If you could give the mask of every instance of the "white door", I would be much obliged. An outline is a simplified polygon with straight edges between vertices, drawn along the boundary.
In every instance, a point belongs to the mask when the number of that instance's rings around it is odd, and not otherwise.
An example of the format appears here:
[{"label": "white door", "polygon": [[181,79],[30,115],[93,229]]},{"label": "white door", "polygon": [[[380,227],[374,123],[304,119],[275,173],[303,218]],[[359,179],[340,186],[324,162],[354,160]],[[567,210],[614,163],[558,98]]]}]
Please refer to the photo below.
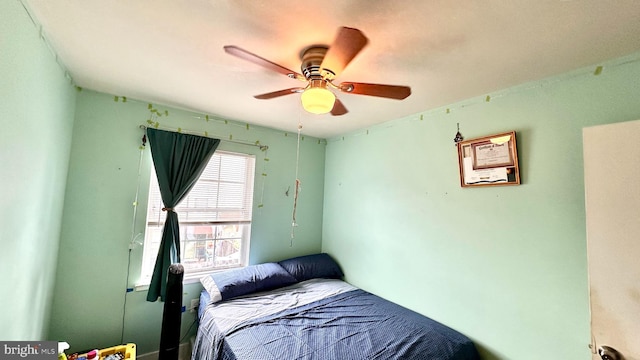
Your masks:
[{"label": "white door", "polygon": [[[627,360],[640,360],[640,120],[629,122],[583,128],[588,263],[590,291],[591,326],[593,352],[597,352],[600,347],[608,346],[618,351]],[[600,355],[594,354],[592,359],[601,359]]]}]

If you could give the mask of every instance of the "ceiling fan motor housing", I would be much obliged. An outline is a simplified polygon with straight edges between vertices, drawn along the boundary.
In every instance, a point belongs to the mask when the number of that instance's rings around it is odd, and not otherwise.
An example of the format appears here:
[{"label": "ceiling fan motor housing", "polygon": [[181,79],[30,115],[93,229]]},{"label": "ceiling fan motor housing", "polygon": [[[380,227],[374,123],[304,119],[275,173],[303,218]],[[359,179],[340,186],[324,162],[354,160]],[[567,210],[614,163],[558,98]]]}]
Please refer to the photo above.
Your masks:
[{"label": "ceiling fan motor housing", "polygon": [[320,67],[328,49],[328,46],[322,45],[314,45],[304,48],[300,54],[301,62],[301,70],[304,76],[308,79],[321,79],[322,75],[320,71],[321,69]]}]

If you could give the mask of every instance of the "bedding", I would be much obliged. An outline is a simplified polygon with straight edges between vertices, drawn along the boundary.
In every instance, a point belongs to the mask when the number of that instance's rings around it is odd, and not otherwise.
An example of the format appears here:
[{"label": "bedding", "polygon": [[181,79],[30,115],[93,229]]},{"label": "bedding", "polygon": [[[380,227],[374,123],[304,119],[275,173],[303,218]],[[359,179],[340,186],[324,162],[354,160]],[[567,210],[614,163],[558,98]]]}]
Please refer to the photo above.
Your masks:
[{"label": "bedding", "polygon": [[200,281],[205,289],[211,296],[211,301],[214,302],[225,300],[244,295],[282,287],[296,283],[298,280],[280,265],[275,263],[265,263],[227,271],[214,273],[201,278]]},{"label": "bedding", "polygon": [[302,281],[317,278],[326,278],[341,279],[344,275],[339,266],[331,256],[325,253],[319,253],[321,254],[316,254],[297,257],[281,261],[278,264],[282,266],[286,271],[296,278],[297,281]]},{"label": "bedding", "polygon": [[480,359],[475,347],[467,337],[440,323],[353,286],[339,279],[313,278],[282,288],[245,295],[217,302],[211,302],[211,295],[204,289],[201,295],[199,313],[199,327],[192,355],[193,360],[284,360],[307,359],[328,360],[391,359],[468,360]]}]

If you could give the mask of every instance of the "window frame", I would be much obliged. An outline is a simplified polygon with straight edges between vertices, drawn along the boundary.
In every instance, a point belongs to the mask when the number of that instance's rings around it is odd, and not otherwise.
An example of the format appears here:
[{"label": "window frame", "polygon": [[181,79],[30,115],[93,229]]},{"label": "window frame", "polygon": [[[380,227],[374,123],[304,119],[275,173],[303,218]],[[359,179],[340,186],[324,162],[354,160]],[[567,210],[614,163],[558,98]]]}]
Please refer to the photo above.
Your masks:
[{"label": "window frame", "polygon": [[[216,150],[209,162],[207,168],[214,162],[216,156],[234,156],[247,159],[247,166],[242,176],[244,180],[243,207],[244,220],[226,220],[180,221],[180,231],[181,263],[185,266],[184,283],[194,282],[206,275],[215,272],[236,268],[248,267],[250,246],[251,230],[253,219],[253,202],[255,194],[255,186],[256,156],[252,154],[234,151],[222,150]],[[207,243],[225,242],[230,239],[217,237],[220,231],[216,231],[214,227],[227,227],[231,225],[235,225],[241,228],[241,236],[232,238],[240,241],[239,263],[227,266],[215,265],[197,269],[185,265],[185,251],[188,243],[196,244],[199,240],[193,239],[187,239],[187,228],[192,227],[212,227],[213,238],[201,239],[206,251]],[[149,184],[147,206],[143,224],[145,229],[138,287],[144,287],[149,284],[155,263],[159,246],[159,239],[154,244],[153,236],[161,236],[166,216],[160,211],[158,220],[148,218],[155,208],[154,216],[159,205],[162,209],[162,202],[159,198],[159,192],[155,170],[152,165],[149,177]],[[187,199],[188,195],[176,208],[177,214],[181,215],[180,208]],[[212,182],[218,184],[222,183],[219,176]],[[153,186],[156,186],[157,196],[152,196]],[[214,211],[218,216],[220,211]],[[218,193],[216,199],[221,198]]]}]

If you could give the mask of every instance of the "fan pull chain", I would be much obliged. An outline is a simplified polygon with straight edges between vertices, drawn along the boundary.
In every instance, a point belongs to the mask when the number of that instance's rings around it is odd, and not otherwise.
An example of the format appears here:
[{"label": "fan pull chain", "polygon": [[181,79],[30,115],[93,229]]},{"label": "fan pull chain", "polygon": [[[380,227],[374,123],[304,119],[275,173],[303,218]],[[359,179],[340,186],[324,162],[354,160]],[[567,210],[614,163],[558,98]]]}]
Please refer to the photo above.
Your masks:
[{"label": "fan pull chain", "polygon": [[299,164],[300,146],[300,142],[302,125],[300,122],[298,125],[297,146],[296,151],[296,155],[295,178],[296,176],[292,215],[292,224],[290,242],[290,247],[294,246],[293,245],[293,240],[295,237],[295,229],[298,225],[296,221],[296,217],[297,203],[299,194],[301,187],[301,183],[298,177]]}]

